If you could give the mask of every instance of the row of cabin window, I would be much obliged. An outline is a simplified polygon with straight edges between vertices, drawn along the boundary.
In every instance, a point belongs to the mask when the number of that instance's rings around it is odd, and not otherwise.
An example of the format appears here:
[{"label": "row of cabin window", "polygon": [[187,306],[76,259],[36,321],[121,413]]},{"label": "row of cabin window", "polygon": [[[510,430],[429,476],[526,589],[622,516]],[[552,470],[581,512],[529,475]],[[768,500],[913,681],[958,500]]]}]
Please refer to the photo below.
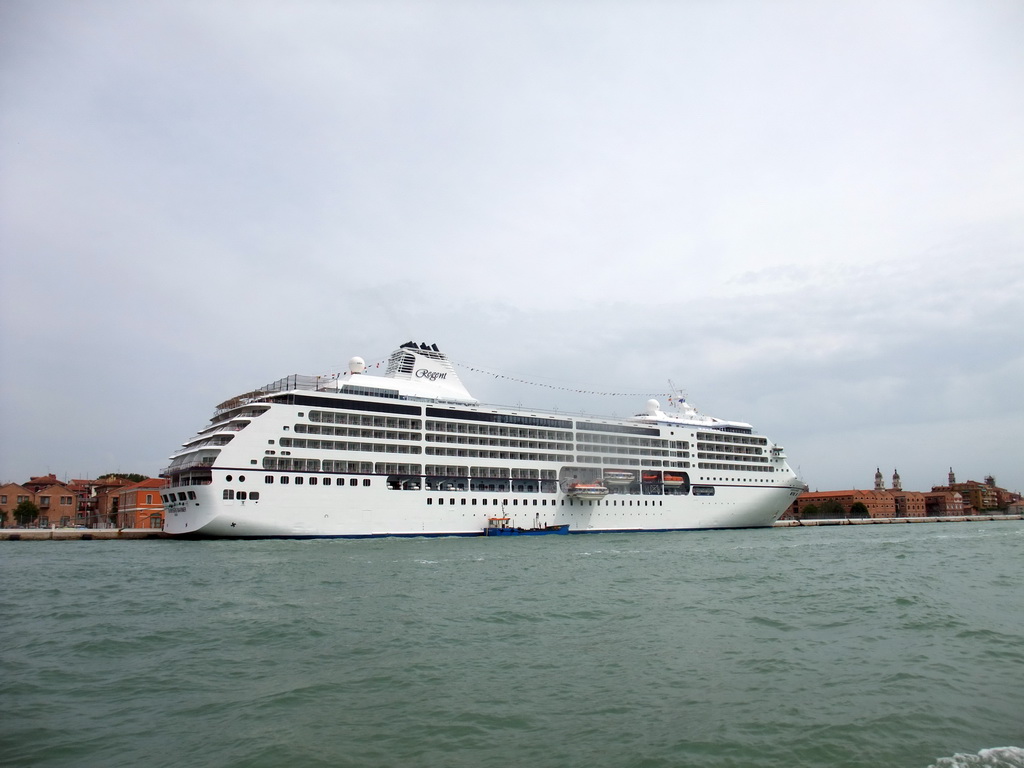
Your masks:
[{"label": "row of cabin window", "polygon": [[[411,419],[355,414],[326,412],[322,411],[310,411],[309,418],[311,422],[346,424],[359,426],[382,427],[389,429],[408,429],[421,430],[422,422],[417,419]],[[299,413],[300,418],[303,413]]]},{"label": "row of cabin window", "polygon": [[697,451],[727,452],[731,454],[754,454],[759,455],[763,454],[765,449],[760,447],[727,445],[699,442],[697,445]]},{"label": "row of cabin window", "polygon": [[[186,496],[186,492],[177,492],[177,500],[181,501],[190,500],[196,500],[196,495],[194,491],[188,491]],[[161,497],[165,503],[171,503],[175,501],[175,493],[171,492],[166,494],[161,494]]]},{"label": "row of cabin window", "polygon": [[493,451],[484,449],[452,448],[429,446],[424,451],[428,455],[507,460],[544,461],[567,463],[572,463],[574,457],[570,454],[554,454],[508,451]]},{"label": "row of cabin window", "polygon": [[570,442],[559,442],[536,440],[525,440],[491,437],[482,437],[444,434],[440,435],[427,434],[426,442],[468,445],[472,445],[537,450],[572,451],[574,445]]},{"label": "row of cabin window", "polygon": [[258,501],[260,497],[260,493],[257,491],[248,492],[244,491],[237,491],[237,493],[231,489],[225,489],[223,492],[223,499],[228,500],[247,500]]},{"label": "row of cabin window", "polygon": [[544,440],[571,441],[573,437],[572,431],[554,431],[550,430],[521,428],[483,424],[477,424],[461,422],[440,422],[427,420],[426,429],[430,431],[456,433],[533,440]]},{"label": "row of cabin window", "polygon": [[[478,501],[483,506],[488,505],[488,499],[468,498],[448,498],[448,505],[468,505],[477,505]],[[642,506],[663,506],[663,500],[644,500]],[[538,506],[538,499],[522,499],[522,506]],[[557,500],[551,499],[550,506],[566,505],[566,499]],[[621,506],[633,506],[633,500],[621,500]],[[436,499],[439,506],[446,503],[444,497],[440,497]],[[509,506],[509,499],[502,499],[501,506]],[[518,506],[520,499],[512,499],[511,506]],[[539,505],[548,506],[548,499],[541,499]],[[433,505],[433,497],[427,497],[427,505]],[[500,502],[496,498],[492,500],[492,505],[498,506]],[[569,498],[568,502],[569,506],[573,506],[575,500]],[[619,505],[619,500],[612,500],[611,504],[615,506]],[[593,504],[594,500],[580,500],[581,506],[584,501]],[[641,501],[636,499],[636,506],[641,506]],[[604,505],[609,506],[609,500],[604,500]],[[597,499],[596,503],[600,505],[601,501]]]},{"label": "row of cabin window", "polygon": [[674,451],[670,453],[669,451],[660,449],[629,447],[618,447],[594,444],[594,445],[581,444],[577,446],[577,450],[584,452],[623,455],[648,456],[656,456],[665,457],[672,456],[679,457],[688,456],[688,453]]},{"label": "row of cabin window", "polygon": [[759,445],[763,446],[767,444],[767,439],[763,437],[743,437],[728,435],[717,433],[698,433],[696,438],[700,441],[721,442],[738,444]]},{"label": "row of cabin window", "polygon": [[576,432],[576,442],[594,443],[608,445],[678,449],[689,449],[689,441],[672,441],[654,438],[642,438],[586,432]]},{"label": "row of cabin window", "polygon": [[696,458],[703,459],[708,459],[726,461],[734,461],[749,462],[766,463],[770,460],[765,456],[753,456],[726,454],[705,453],[698,453]]},{"label": "row of cabin window", "polygon": [[[279,483],[283,485],[293,483],[297,485],[303,485],[307,479],[300,476],[280,476]],[[308,484],[314,486],[320,483],[326,486],[332,485],[332,478],[328,477],[308,477]],[[270,475],[266,475],[264,479],[266,484],[273,484],[275,480],[274,476]],[[353,486],[359,485],[359,478],[349,478],[348,485]],[[370,486],[372,481],[368,478],[362,479],[362,486]],[[340,487],[345,485],[345,478],[338,478],[336,485]]]},{"label": "row of cabin window", "polygon": [[742,465],[724,464],[699,462],[697,467],[705,469],[713,469],[739,471],[775,472],[774,466]]}]

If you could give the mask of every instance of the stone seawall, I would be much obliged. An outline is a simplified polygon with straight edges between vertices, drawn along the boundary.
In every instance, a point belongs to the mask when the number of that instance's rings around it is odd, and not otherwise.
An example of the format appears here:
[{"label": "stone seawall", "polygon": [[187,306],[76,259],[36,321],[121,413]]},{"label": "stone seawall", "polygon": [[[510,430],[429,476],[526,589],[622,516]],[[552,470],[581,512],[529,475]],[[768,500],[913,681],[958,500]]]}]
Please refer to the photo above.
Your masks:
[{"label": "stone seawall", "polygon": [[118,529],[114,528],[100,529],[76,529],[70,528],[30,529],[5,528],[0,530],[0,541],[85,540],[135,540],[169,538],[162,530],[150,529]]}]

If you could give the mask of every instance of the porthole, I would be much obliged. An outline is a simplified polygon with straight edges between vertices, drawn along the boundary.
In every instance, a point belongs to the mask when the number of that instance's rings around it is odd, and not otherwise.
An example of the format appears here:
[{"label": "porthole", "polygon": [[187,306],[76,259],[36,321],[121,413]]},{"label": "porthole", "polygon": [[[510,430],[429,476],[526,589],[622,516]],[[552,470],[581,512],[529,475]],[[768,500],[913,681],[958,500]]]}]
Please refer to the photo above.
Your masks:
[{"label": "porthole", "polygon": [[229,482],[231,482],[233,478],[232,475],[227,475],[226,477],[226,481]]},{"label": "porthole", "polygon": [[240,475],[238,479],[239,481],[240,482],[245,482],[245,477],[244,475]]}]

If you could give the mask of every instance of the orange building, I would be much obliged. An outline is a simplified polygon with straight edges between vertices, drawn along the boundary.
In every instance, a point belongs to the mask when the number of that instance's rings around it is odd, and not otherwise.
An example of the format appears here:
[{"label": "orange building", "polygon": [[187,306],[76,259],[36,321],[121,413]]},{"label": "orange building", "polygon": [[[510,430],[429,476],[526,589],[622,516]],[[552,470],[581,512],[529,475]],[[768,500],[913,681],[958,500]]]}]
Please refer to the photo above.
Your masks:
[{"label": "orange building", "polygon": [[160,490],[168,485],[166,479],[151,478],[120,488],[118,492],[117,523],[119,528],[149,528],[162,529],[164,520],[164,510]]},{"label": "orange building", "polygon": [[118,516],[120,500],[120,491],[124,488],[133,484],[130,480],[113,477],[109,477],[96,481],[93,506],[90,512],[93,516],[89,523],[90,527],[106,528],[118,526]]}]

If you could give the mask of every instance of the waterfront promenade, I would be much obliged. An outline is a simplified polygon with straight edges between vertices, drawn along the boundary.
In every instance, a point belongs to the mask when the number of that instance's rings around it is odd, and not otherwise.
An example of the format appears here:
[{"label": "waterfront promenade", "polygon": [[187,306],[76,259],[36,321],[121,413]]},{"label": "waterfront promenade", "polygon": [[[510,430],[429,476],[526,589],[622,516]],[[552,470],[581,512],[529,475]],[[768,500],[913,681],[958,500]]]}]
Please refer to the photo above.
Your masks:
[{"label": "waterfront promenade", "polygon": [[0,529],[0,541],[86,540],[149,540],[169,537],[160,529],[135,528],[118,529],[114,528],[100,528],[96,529],[80,528],[61,528],[6,528]]}]

